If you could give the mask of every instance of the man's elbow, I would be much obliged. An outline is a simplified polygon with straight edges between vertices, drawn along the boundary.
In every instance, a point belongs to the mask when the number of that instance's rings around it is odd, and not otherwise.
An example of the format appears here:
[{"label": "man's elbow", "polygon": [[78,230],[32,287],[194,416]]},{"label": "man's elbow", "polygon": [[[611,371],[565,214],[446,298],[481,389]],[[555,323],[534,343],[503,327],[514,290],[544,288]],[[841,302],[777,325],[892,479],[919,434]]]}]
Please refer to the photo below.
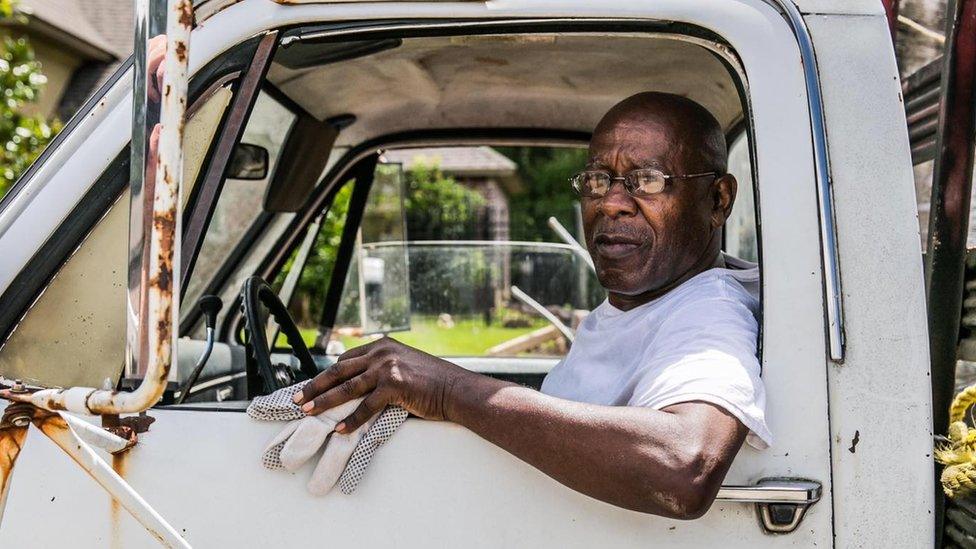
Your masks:
[{"label": "man's elbow", "polygon": [[715,494],[703,489],[689,489],[686,494],[679,496],[672,504],[668,514],[670,518],[681,520],[693,520],[702,517],[709,509],[715,498]]},{"label": "man's elbow", "polygon": [[670,518],[682,520],[692,520],[702,517],[709,509],[714,501],[729,466],[723,460],[707,451],[694,451],[686,454],[674,470],[672,491],[663,498],[665,504],[664,515]]}]

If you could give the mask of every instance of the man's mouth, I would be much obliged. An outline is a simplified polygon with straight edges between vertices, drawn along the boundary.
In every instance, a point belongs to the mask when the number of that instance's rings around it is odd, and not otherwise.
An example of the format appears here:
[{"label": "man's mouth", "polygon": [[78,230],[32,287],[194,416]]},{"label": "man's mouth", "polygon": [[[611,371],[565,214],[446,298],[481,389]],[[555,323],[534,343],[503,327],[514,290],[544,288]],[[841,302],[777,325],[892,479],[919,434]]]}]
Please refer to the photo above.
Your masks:
[{"label": "man's mouth", "polygon": [[645,242],[643,239],[638,239],[631,236],[610,234],[603,233],[596,236],[594,242],[598,254],[603,257],[610,259],[618,259],[627,256],[643,246]]}]

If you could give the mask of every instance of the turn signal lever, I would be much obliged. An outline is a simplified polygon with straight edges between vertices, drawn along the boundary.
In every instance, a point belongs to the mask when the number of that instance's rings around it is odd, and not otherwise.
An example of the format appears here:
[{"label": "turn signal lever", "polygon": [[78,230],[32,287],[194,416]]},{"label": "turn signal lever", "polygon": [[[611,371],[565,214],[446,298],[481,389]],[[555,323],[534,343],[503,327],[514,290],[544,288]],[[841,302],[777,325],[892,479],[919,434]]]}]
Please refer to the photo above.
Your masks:
[{"label": "turn signal lever", "polygon": [[207,362],[213,350],[215,339],[215,328],[217,316],[222,307],[222,302],[219,297],[212,295],[205,295],[197,302],[197,306],[205,316],[206,328],[206,345],[204,350],[197,362],[193,370],[181,389],[179,397],[175,400],[175,404],[182,404],[187,397]]}]

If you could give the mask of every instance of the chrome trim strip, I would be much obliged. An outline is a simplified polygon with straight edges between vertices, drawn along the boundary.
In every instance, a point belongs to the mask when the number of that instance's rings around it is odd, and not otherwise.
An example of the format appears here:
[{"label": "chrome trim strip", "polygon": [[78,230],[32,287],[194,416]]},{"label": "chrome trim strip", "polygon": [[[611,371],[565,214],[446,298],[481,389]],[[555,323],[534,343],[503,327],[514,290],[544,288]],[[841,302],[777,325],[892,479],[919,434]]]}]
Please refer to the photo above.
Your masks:
[{"label": "chrome trim strip", "polygon": [[817,502],[821,498],[822,492],[821,484],[813,481],[799,480],[780,480],[763,480],[753,486],[721,486],[715,501],[775,504],[784,503],[803,504],[808,505]]},{"label": "chrome trim strip", "polygon": [[[230,382],[236,379],[242,378],[246,376],[246,372],[238,372],[231,374],[217,377],[202,383],[196,384],[190,389],[189,394],[192,395],[199,392],[204,391],[212,387]],[[174,396],[179,396],[180,391],[177,391]],[[194,403],[186,403],[190,405]]]},{"label": "chrome trim strip", "polygon": [[807,91],[816,171],[821,240],[821,253],[827,316],[827,331],[830,360],[840,363],[844,361],[845,341],[842,295],[832,190],[822,97],[815,54],[809,32],[799,10],[791,0],[766,0],[778,7],[793,30],[800,51]]}]

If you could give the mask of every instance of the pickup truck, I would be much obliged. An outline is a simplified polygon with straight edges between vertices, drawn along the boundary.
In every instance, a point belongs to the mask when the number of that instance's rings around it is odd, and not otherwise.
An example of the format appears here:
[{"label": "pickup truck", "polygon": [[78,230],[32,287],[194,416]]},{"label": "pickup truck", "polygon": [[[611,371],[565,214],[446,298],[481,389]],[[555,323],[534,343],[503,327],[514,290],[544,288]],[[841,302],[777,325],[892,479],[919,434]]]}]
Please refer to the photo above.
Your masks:
[{"label": "pickup truck", "polygon": [[[876,0],[609,0],[367,1],[347,0],[139,0],[136,55],[82,109],[0,203],[0,380],[15,395],[0,424],[0,539],[4,546],[128,547],[153,546],[242,547],[280,545],[531,547],[918,547],[931,545],[941,527],[941,499],[933,473],[933,412],[949,404],[934,398],[926,286],[905,106],[884,6]],[[585,264],[572,244],[412,242],[403,214],[404,165],[391,160],[430,147],[580,149],[603,112],[624,97],[646,89],[682,94],[708,107],[725,129],[740,196],[725,235],[725,251],[757,260],[761,269],[761,360],[773,446],[763,451],[742,447],[711,510],[698,520],[684,522],[623,510],[574,492],[457,425],[410,418],[378,453],[356,494],[312,497],[302,478],[261,468],[261,449],[279,426],[250,420],[242,411],[278,379],[328,368],[338,350],[379,333],[418,334],[423,326],[466,330],[459,317],[472,309],[460,289],[477,263],[494,268],[487,294],[494,303],[513,303],[509,284],[549,293],[545,303],[590,307],[598,289],[584,292]],[[554,345],[528,343],[517,352],[469,352],[452,347],[440,353],[466,368],[537,386],[566,349],[557,333]],[[266,284],[299,320],[312,361],[296,359],[259,302],[241,294],[247,282]],[[158,35],[167,34],[162,85],[145,74]],[[449,305],[423,303],[433,283],[455,291]],[[448,270],[439,278],[418,274],[421,264]],[[547,280],[581,280],[554,290]],[[545,323],[530,326],[542,342]]]}]

